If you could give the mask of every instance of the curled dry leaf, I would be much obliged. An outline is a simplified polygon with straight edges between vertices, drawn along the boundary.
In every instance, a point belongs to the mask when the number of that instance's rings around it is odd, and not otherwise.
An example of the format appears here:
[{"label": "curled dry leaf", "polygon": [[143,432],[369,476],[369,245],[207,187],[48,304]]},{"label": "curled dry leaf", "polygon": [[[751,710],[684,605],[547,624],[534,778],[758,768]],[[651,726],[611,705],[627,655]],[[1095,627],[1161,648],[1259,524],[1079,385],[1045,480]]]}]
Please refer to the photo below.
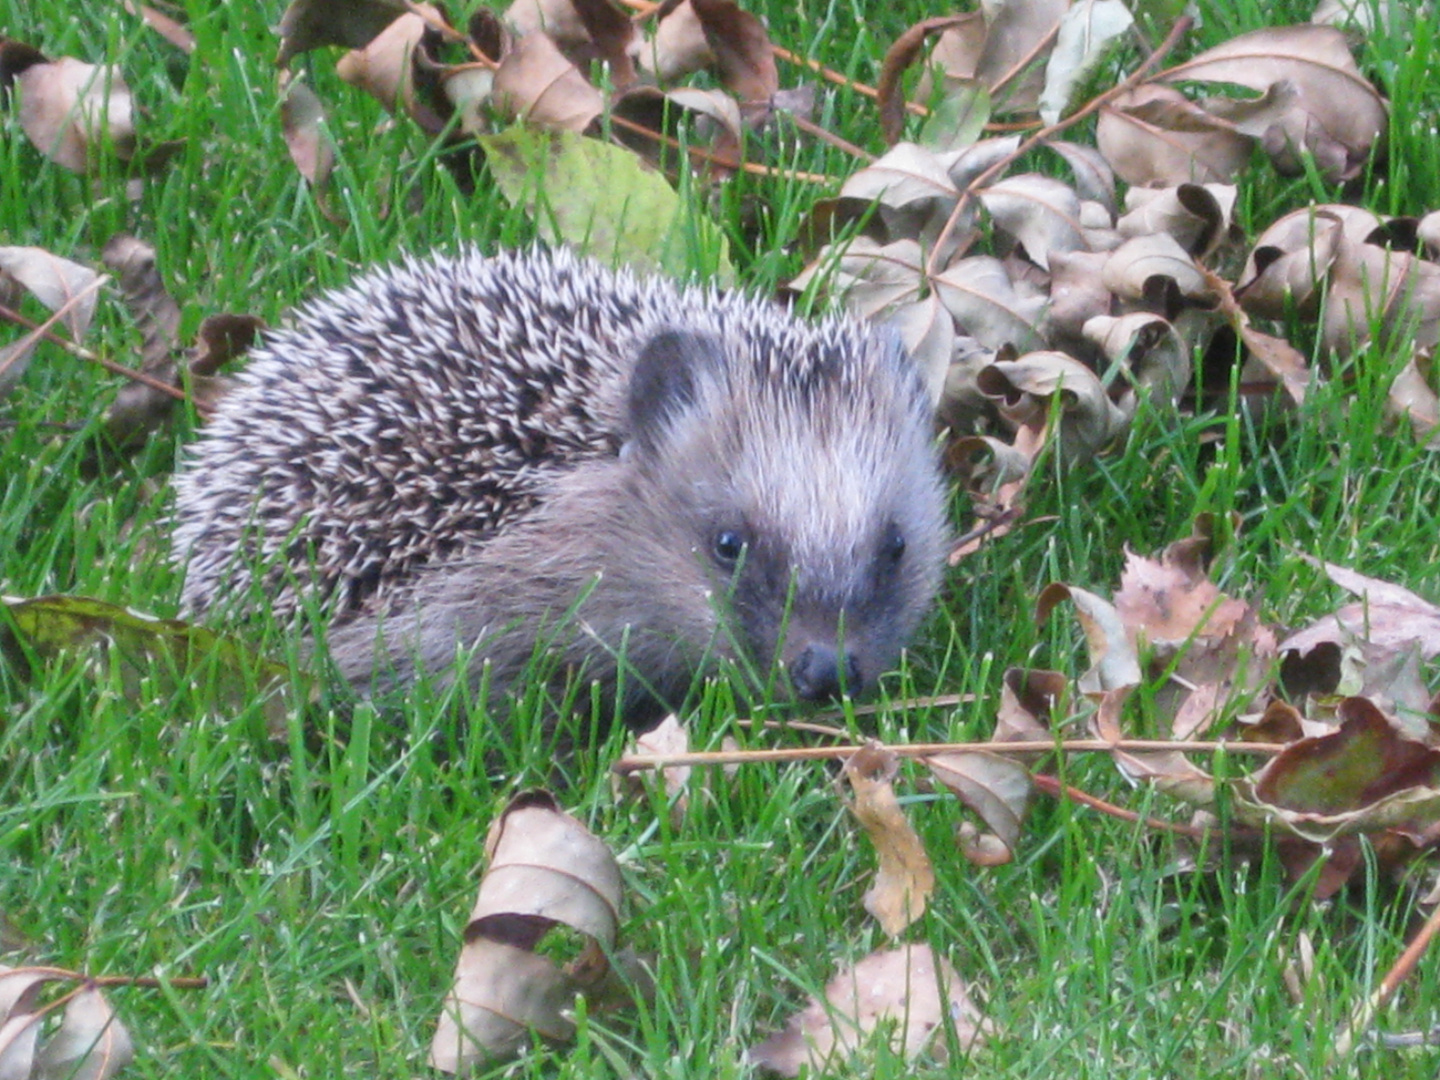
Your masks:
[{"label": "curled dry leaf", "polygon": [[1148,393],[1155,401],[1176,404],[1187,389],[1191,378],[1192,347],[1182,339],[1172,324],[1156,315],[1137,312],[1115,318],[1102,315],[1088,320],[1082,329],[1084,336],[1099,346],[1105,356],[1124,371],[1131,387],[1118,402],[1119,411],[1128,416],[1135,414],[1138,390]]},{"label": "curled dry leaf", "polygon": [[444,21],[436,9],[428,5],[422,5],[394,20],[362,48],[349,52],[338,61],[335,69],[342,79],[370,94],[390,112],[407,115],[429,134],[438,134],[445,128],[448,118],[448,99],[422,92],[417,85],[417,65],[427,41],[440,39],[431,23]]},{"label": "curled dry leaf", "polygon": [[978,11],[965,14],[931,17],[911,26],[890,46],[883,60],[877,86],[877,99],[881,128],[887,143],[893,146],[903,138],[906,104],[903,95],[902,75],[919,58],[927,40],[939,33],[917,88],[916,97],[921,100],[930,100],[935,92],[930,73],[937,71],[947,87],[954,83],[973,83],[974,68],[983,42],[984,16]]},{"label": "curled dry leaf", "polygon": [[761,102],[771,98],[780,86],[771,43],[763,23],[732,0],[684,0],[694,8],[712,53],[721,83],[743,102]]},{"label": "curled dry leaf", "polygon": [[1028,352],[1011,361],[997,360],[978,374],[977,386],[999,404],[1002,413],[1016,422],[1046,423],[1052,415],[1052,407],[1058,400],[1058,443],[1063,459],[1072,463],[1090,458],[1125,429],[1126,417],[1111,400],[1093,370],[1065,353],[1050,351]]},{"label": "curled dry leaf", "polygon": [[[1014,853],[1033,790],[1028,769],[1022,762],[1003,754],[977,750],[938,755],[923,759],[935,778],[958,796],[964,805],[976,813],[1009,853]],[[993,858],[993,851],[986,856]]]},{"label": "curled dry leaf", "polygon": [[1427,356],[1410,358],[1392,383],[1387,395],[1387,404],[1391,415],[1403,418],[1409,422],[1417,439],[1421,441],[1429,440],[1427,449],[1440,449],[1440,396],[1436,392],[1432,373],[1432,357]]},{"label": "curled dry leaf", "polygon": [[407,12],[406,0],[293,0],[282,15],[279,26],[280,48],[276,60],[277,67],[287,68],[292,57],[318,47],[337,45],[353,49],[363,49],[392,22]]},{"label": "curled dry leaf", "polygon": [[870,955],[851,968],[838,973],[826,986],[824,1001],[812,999],[805,1009],[793,1016],[784,1030],[749,1050],[747,1057],[754,1064],[782,1076],[795,1077],[805,1066],[817,1071],[836,1067],[884,1022],[894,1022],[891,1037],[895,1051],[910,1059],[928,1050],[940,1056],[947,1043],[937,1037],[949,1015],[960,1047],[967,1049],[991,1030],[970,997],[965,985],[948,961],[935,955],[927,945],[909,945]]},{"label": "curled dry leaf", "polygon": [[1001,699],[992,741],[998,743],[1013,741],[1033,741],[1051,738],[1055,719],[1064,716],[1064,705],[1069,697],[1069,679],[1062,672],[1040,669],[1009,668],[1002,678]]},{"label": "curled dry leaf", "polygon": [[934,887],[934,872],[922,842],[907,820],[895,795],[892,782],[898,771],[898,761],[892,753],[872,746],[858,751],[845,761],[844,774],[855,796],[850,807],[876,848],[879,865],[874,883],[864,896],[864,907],[893,938],[923,915],[928,898]]},{"label": "curled dry leaf", "polygon": [[[512,1055],[528,1044],[531,1030],[551,1039],[566,1039],[574,1030],[565,1012],[579,989],[603,977],[604,959],[614,945],[622,891],[619,869],[610,850],[575,819],[563,813],[548,792],[531,792],[516,797],[493,826],[486,845],[490,864],[481,881],[457,965],[454,985],[444,1004],[431,1045],[430,1065],[452,1073],[484,1059]],[[556,925],[568,926],[592,940],[574,968],[563,972],[534,949]]]},{"label": "curled dry leaf", "polygon": [[1120,95],[1100,110],[1095,132],[1098,149],[1120,178],[1134,186],[1165,186],[1187,183],[1229,183],[1250,158],[1253,141],[1228,121],[1212,116],[1172,88],[1148,83]]},{"label": "curled dry leaf", "polygon": [[1073,602],[1089,647],[1091,666],[1079,679],[1079,689],[1088,694],[1114,690],[1127,690],[1141,683],[1142,674],[1137,654],[1119,613],[1111,603],[1088,590],[1053,582],[1041,592],[1036,601],[1036,622],[1042,625],[1057,605],[1067,599]]},{"label": "curled dry leaf", "polygon": [[1102,283],[1120,298],[1134,302],[1144,301],[1156,294],[1157,284],[1172,289],[1184,300],[1207,306],[1216,303],[1217,296],[1202,270],[1189,253],[1170,235],[1159,233],[1128,240],[1110,253],[1102,270]]},{"label": "curled dry leaf", "polygon": [[708,68],[716,61],[699,17],[689,0],[681,0],[662,15],[653,36],[647,41],[637,41],[632,45],[637,65],[641,70],[650,74],[660,83],[672,82],[691,73]]},{"label": "curled dry leaf", "polygon": [[1261,29],[1239,36],[1166,71],[1159,79],[1168,82],[1204,82],[1241,85],[1264,95],[1280,83],[1288,84],[1294,100],[1283,117],[1269,124],[1276,150],[1292,146],[1313,151],[1321,162],[1334,162],[1328,173],[1331,179],[1348,179],[1358,174],[1387,121],[1386,103],[1356,67],[1343,32],[1332,27],[1302,25]]},{"label": "curled dry leaf", "polygon": [[1125,240],[1156,233],[1168,234],[1196,259],[1206,259],[1229,237],[1232,226],[1232,215],[1238,189],[1233,185],[1209,184],[1183,184],[1163,189],[1132,188],[1126,194],[1126,213],[1116,223],[1115,228]]},{"label": "curled dry leaf", "polygon": [[63,1077],[69,1080],[105,1080],[118,1074],[134,1057],[133,1041],[126,1027],[116,1016],[98,987],[90,985],[81,989],[66,1005],[60,1026],[44,1043],[37,1054],[36,1075],[44,1080]]},{"label": "curled dry leaf", "polygon": [[1385,345],[1400,340],[1428,349],[1440,342],[1440,266],[1412,255],[1367,243],[1354,243],[1341,239],[1331,272],[1330,285],[1322,320],[1322,342],[1333,353],[1345,355],[1374,339]]},{"label": "curled dry leaf", "polygon": [[1345,219],[1328,207],[1309,207],[1293,211],[1274,222],[1258,237],[1234,290],[1237,299],[1247,313],[1260,318],[1282,319],[1291,309],[1303,317],[1312,318],[1318,313],[1323,285],[1336,258],[1347,229]]},{"label": "curled dry leaf", "polygon": [[1237,785],[1236,805],[1249,819],[1266,822],[1316,843],[1326,843],[1344,835],[1392,829],[1419,844],[1431,842],[1440,834],[1440,751],[1403,735],[1377,707],[1365,698],[1346,698],[1339,707],[1340,727],[1330,734],[1296,741],[1270,761],[1253,779]]}]

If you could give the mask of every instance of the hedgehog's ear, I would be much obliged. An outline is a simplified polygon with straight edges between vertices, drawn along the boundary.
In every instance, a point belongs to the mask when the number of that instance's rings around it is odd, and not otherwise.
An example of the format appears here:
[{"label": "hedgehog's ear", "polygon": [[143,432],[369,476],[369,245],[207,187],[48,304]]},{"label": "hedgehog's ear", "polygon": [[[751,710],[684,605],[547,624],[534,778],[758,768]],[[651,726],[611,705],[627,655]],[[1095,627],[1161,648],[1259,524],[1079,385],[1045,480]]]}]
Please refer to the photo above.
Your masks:
[{"label": "hedgehog's ear", "polygon": [[723,364],[723,348],[719,340],[711,334],[665,327],[641,345],[630,381],[627,402],[629,435],[644,448],[653,450],[663,441],[668,428],[698,401],[702,382],[710,371],[719,371]]}]

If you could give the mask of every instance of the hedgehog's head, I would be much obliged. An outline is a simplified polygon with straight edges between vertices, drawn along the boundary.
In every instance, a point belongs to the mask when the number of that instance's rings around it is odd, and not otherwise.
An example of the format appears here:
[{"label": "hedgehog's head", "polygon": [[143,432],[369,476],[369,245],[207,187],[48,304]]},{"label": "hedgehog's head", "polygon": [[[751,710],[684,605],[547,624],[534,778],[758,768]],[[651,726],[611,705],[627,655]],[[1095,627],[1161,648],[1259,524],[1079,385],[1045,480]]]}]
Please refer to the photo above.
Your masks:
[{"label": "hedgehog's head", "polygon": [[664,329],[650,337],[641,348],[628,393],[626,465],[632,473],[642,527],[667,533],[662,548],[679,556],[662,572],[710,604],[716,649],[763,679],[777,669],[797,698],[820,701],[865,690],[893,663],[929,608],[939,587],[948,524],[927,394],[899,341],[832,321],[815,328],[780,323],[775,333],[731,341],[704,331]]}]

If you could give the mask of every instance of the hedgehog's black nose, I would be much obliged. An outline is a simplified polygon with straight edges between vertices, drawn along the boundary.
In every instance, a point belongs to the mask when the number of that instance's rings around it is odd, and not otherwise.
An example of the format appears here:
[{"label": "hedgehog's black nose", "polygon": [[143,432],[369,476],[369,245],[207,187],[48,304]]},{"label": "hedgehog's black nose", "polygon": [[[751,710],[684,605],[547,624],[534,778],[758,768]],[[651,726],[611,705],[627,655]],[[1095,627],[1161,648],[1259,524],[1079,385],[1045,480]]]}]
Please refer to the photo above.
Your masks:
[{"label": "hedgehog's black nose", "polygon": [[[842,654],[829,645],[811,644],[804,649],[790,666],[790,680],[798,698],[808,701],[827,701],[838,697],[844,692],[855,696],[861,690],[862,682],[858,661],[853,653],[847,651]],[[840,670],[843,662],[843,678]]]}]

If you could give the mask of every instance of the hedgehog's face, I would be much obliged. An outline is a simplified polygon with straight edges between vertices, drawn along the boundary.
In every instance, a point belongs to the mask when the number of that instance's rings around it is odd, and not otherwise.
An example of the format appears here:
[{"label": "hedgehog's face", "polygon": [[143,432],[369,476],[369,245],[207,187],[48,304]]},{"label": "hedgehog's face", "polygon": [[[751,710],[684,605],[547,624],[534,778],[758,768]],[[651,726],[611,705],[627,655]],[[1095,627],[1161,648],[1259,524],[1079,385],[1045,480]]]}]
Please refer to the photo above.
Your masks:
[{"label": "hedgehog's face", "polygon": [[[697,588],[702,581],[718,615],[718,640],[737,662],[765,681],[778,662],[794,695],[815,701],[864,690],[893,665],[937,593],[947,531],[943,493],[932,444],[929,407],[904,356],[883,340],[871,343],[872,355],[848,358],[844,368],[783,385],[758,380],[742,358],[727,364],[714,338],[672,333],[666,343],[668,372],[690,370],[687,385],[660,384],[660,397],[631,409],[638,416],[636,457],[653,459],[648,470],[677,546],[688,542]],[[657,413],[664,425],[647,433],[644,413],[669,392],[672,407]]]}]

